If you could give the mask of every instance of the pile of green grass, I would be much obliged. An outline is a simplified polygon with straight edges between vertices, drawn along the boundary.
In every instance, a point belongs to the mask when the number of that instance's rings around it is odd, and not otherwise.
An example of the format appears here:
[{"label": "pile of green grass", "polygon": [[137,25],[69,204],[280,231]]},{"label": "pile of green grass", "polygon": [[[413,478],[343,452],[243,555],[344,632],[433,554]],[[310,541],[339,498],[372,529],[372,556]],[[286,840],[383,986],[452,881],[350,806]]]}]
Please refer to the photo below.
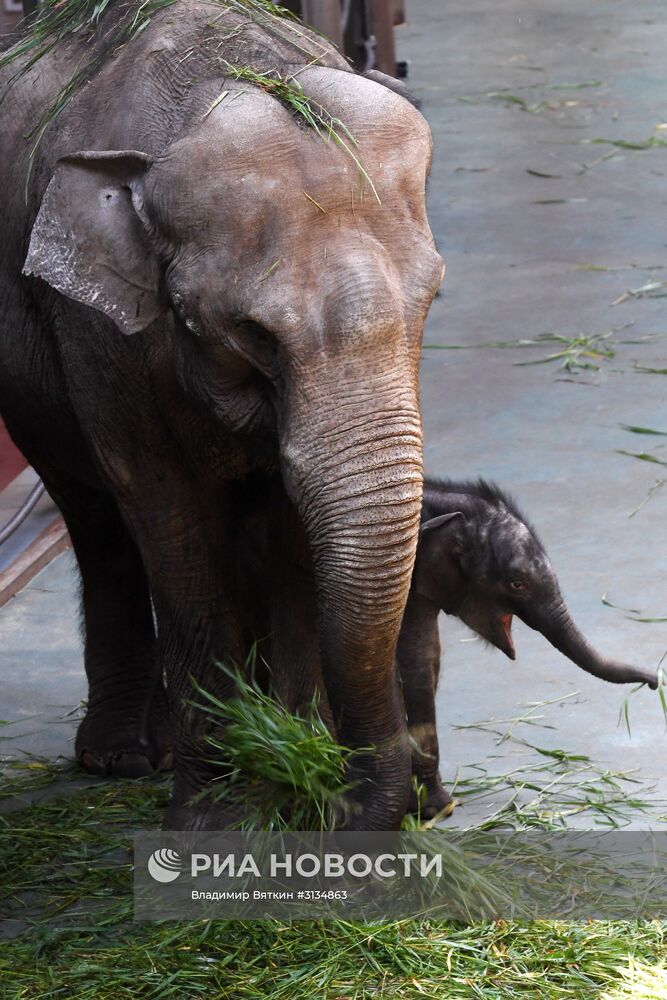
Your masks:
[{"label": "pile of green grass", "polygon": [[227,776],[213,793],[218,802],[225,802],[230,813],[241,815],[239,825],[245,829],[282,830],[325,830],[333,827],[343,808],[343,796],[348,787],[345,780],[345,768],[350,752],[335,742],[319,715],[315,698],[304,718],[292,715],[274,698],[238,672],[233,674],[238,697],[224,702],[198,687],[198,705],[210,718],[213,724],[206,741],[204,753]]},{"label": "pile of green grass", "polygon": [[[480,924],[468,927],[423,921],[363,926],[340,921],[335,924],[300,922],[288,925],[273,922],[170,925],[93,924],[34,941],[30,947],[14,945],[9,963],[0,962],[5,998],[28,1000],[134,1000],[138,998],[189,1000],[202,996],[210,1000],[256,1000],[260,998],[343,1000],[450,998],[479,998],[483,1000],[585,1000],[603,995],[611,1000],[665,1000],[665,950],[662,929],[654,924]],[[631,985],[635,974],[642,986],[636,992]]]},{"label": "pile of green grass", "polygon": [[[194,1000],[257,1000],[263,998],[346,1000],[440,997],[486,1000],[577,1000],[594,996],[606,1000],[664,1000],[667,962],[666,922],[487,922],[467,924],[423,919],[359,925],[348,921],[132,923],[132,831],[157,827],[170,792],[168,776],[134,782],[85,778],[75,767],[36,759],[5,762],[0,797],[24,804],[0,815],[0,865],[6,922],[0,949],[0,995],[3,1000]],[[344,790],[345,753],[332,740],[316,714],[298,720],[250,684],[242,682],[238,700],[224,705],[208,697],[211,714],[233,730],[229,742],[210,735],[210,754],[231,770],[234,795],[261,789],[261,823],[266,827],[322,824]],[[465,800],[498,787],[496,778],[460,778],[458,794]],[[540,786],[534,770],[529,772],[544,810],[555,775],[547,773]],[[554,766],[561,776],[573,773],[583,763],[560,753]],[[504,777],[508,790],[515,780],[525,790],[528,782],[518,774]],[[508,812],[500,819],[522,825],[521,813]],[[550,815],[568,806],[556,795]],[[608,782],[600,778],[598,795]]]}]

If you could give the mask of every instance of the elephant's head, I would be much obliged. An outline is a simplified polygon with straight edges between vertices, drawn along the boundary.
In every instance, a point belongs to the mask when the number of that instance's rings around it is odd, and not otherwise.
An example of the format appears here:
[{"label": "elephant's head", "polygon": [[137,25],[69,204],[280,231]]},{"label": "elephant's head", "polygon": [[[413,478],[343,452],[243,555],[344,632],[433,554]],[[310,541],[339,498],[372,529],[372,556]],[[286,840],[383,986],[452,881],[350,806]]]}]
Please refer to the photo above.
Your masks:
[{"label": "elephant's head", "polygon": [[541,633],[561,652],[585,671],[613,683],[646,682],[652,689],[658,686],[655,672],[603,658],[590,646],[573,621],[562,597],[556,575],[537,535],[509,499],[494,486],[484,483],[432,483],[426,482],[424,513],[413,583],[418,592],[446,612],[458,616],[464,623],[514,661],[516,654],[511,630],[513,615]]},{"label": "elephant's head", "polygon": [[[318,132],[260,88],[232,79],[204,90],[192,125],[155,159],[138,152],[82,152],[59,160],[34,226],[25,272],[41,276],[62,293],[112,318],[122,334],[163,333],[181,386],[225,431],[272,440],[287,491],[302,517],[313,554],[320,605],[323,666],[335,706],[339,681],[348,687],[340,730],[354,746],[355,701],[360,707],[393,684],[393,653],[409,585],[417,539],[422,488],[422,437],[418,391],[418,367],[423,323],[444,271],[425,216],[424,189],[431,156],[431,134],[421,114],[403,97],[379,83],[346,72],[310,66],[297,79],[314,107],[339,119],[338,140]],[[398,694],[393,701],[391,725],[380,710],[373,724],[380,744],[390,728],[397,743]]]}]

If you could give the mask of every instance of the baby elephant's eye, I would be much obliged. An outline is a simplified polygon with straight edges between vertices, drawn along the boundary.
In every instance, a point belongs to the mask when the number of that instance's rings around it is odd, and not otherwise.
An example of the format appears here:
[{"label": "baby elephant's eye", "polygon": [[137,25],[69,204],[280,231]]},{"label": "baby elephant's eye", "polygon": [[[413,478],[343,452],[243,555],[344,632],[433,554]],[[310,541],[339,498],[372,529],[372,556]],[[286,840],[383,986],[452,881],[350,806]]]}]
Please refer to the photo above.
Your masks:
[{"label": "baby elephant's eye", "polygon": [[510,588],[514,591],[524,591],[526,588],[524,581],[518,579],[510,580]]}]

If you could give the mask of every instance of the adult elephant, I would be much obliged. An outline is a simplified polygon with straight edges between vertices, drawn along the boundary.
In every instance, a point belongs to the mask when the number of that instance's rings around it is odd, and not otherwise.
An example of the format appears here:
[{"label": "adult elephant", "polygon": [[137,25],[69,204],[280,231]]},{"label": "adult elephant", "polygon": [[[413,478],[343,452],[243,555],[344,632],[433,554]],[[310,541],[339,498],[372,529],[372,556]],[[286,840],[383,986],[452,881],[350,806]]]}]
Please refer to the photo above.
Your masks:
[{"label": "adult elephant", "polygon": [[173,740],[174,792],[166,823],[175,828],[213,827],[226,821],[205,796],[213,773],[200,746],[204,721],[192,705],[192,679],[227,698],[233,689],[213,661],[242,662],[247,650],[249,612],[232,581],[239,517],[256,495],[271,493],[275,535],[284,546],[294,510],[314,568],[318,623],[296,622],[305,635],[316,627],[329,703],[342,741],[360,751],[351,770],[358,786],[347,823],[355,829],[398,827],[408,799],[410,758],[393,657],[414,560],[422,489],[422,444],[418,392],[418,362],[423,322],[444,270],[425,216],[424,189],[431,153],[430,131],[418,111],[384,80],[357,77],[331,45],[258,0],[222,3],[182,0],[152,7],[111,2],[98,20],[62,27],[63,5],[48,7],[40,48],[12,51],[2,72],[2,205],[0,383],[3,417],[14,439],[40,474],[67,521],[82,577],[88,707],[76,739],[77,757],[90,771],[137,776],[169,762]]}]

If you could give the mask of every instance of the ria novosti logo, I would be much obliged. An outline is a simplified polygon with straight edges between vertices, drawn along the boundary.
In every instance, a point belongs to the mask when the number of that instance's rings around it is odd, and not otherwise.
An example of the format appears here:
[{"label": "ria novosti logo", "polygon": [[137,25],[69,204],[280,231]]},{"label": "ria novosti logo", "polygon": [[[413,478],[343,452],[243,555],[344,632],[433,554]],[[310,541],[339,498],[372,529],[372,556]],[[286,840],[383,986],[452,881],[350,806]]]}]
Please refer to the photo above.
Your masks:
[{"label": "ria novosti logo", "polygon": [[149,858],[147,864],[149,873],[154,880],[161,883],[168,883],[173,881],[178,878],[183,869],[183,864],[180,856],[176,851],[169,849],[158,849]]}]

